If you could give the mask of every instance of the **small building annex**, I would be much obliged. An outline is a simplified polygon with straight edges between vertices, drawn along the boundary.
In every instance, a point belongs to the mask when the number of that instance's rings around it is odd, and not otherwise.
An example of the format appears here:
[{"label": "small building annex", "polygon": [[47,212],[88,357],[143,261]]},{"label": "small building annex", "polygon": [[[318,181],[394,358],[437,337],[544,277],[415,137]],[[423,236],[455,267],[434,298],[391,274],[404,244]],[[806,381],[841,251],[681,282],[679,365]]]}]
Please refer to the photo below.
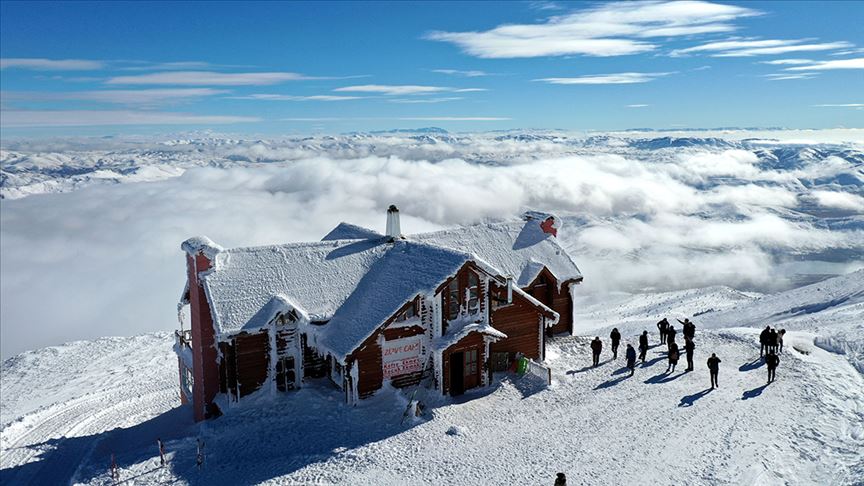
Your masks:
[{"label": "small building annex", "polygon": [[[178,355],[181,401],[192,404],[196,421],[219,415],[223,408],[263,388],[277,393],[300,387],[304,379],[328,379],[343,392],[348,403],[371,396],[387,382],[398,388],[419,383],[425,371],[441,394],[456,395],[491,382],[493,371],[505,370],[518,353],[542,362],[548,333],[572,333],[573,289],[583,279],[579,269],[556,240],[559,222],[554,216],[528,212],[520,222],[482,224],[402,237],[397,208],[389,207],[385,235],[343,222],[319,242],[225,249],[205,237],[190,238],[181,245],[186,254],[187,282],[180,302],[181,324],[174,348]],[[188,306],[190,329],[182,330],[182,316]]]}]

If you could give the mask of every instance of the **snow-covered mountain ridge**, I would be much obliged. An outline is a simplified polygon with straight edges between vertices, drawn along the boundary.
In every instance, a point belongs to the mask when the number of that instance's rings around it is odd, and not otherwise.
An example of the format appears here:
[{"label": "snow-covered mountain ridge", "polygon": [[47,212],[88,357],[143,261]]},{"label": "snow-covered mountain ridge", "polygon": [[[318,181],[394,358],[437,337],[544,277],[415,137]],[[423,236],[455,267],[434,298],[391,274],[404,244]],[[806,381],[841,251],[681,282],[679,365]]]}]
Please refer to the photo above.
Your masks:
[{"label": "snow-covered mountain ridge", "polygon": [[[470,400],[428,397],[428,414],[406,425],[399,425],[406,398],[399,392],[387,389],[356,407],[344,406],[337,390],[312,379],[298,393],[262,395],[233,409],[217,420],[194,426],[188,409],[178,406],[176,361],[168,334],[80,341],[24,353],[2,363],[2,417],[0,478],[14,484],[111,484],[107,469],[112,452],[117,456],[121,480],[142,484],[435,484],[465,481],[486,484],[548,484],[562,470],[573,483],[605,484],[636,476],[654,484],[810,485],[815,484],[858,485],[864,478],[864,377],[834,348],[813,344],[840,330],[851,340],[863,341],[862,271],[790,291],[762,296],[720,287],[648,294],[617,295],[605,305],[582,302],[577,317],[589,325],[622,327],[625,343],[634,341],[644,322],[652,324],[658,316],[691,317],[698,325],[695,371],[665,374],[665,355],[655,346],[631,378],[604,349],[601,366],[591,369],[587,338],[554,338],[546,360],[553,370],[553,385],[547,389],[528,377],[500,376],[490,388],[469,395]],[[765,386],[765,368],[758,358],[757,332],[766,322],[789,329],[776,383]],[[709,389],[705,358],[714,351],[722,359],[718,390]],[[194,468],[195,440],[200,437],[207,443],[204,470]],[[170,464],[159,469],[155,437],[165,440]],[[650,328],[652,345],[657,343],[656,330]]]}]

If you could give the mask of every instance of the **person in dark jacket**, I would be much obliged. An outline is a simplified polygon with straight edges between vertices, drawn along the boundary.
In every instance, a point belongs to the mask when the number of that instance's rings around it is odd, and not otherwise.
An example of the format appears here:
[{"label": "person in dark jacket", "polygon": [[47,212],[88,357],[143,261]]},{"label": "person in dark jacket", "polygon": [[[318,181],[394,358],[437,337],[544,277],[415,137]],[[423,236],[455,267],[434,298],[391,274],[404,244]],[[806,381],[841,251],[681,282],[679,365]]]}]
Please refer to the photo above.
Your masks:
[{"label": "person in dark jacket", "polygon": [[677,332],[675,328],[671,325],[670,325],[668,330],[666,339],[667,345],[671,350],[671,344],[675,343],[675,339]]},{"label": "person in dark jacket", "polygon": [[768,372],[768,383],[774,382],[775,378],[776,369],[779,364],[779,357],[772,351],[766,355],[765,361],[767,366]]},{"label": "person in dark jacket", "polygon": [[760,334],[759,340],[760,342],[760,357],[762,357],[767,350],[768,343],[770,334],[770,326],[766,326],[766,327]]},{"label": "person in dark jacket", "polygon": [[707,365],[709,369],[711,380],[711,388],[719,387],[718,379],[719,369],[719,365],[722,361],[717,357],[715,353],[712,353],[711,357],[707,361]]},{"label": "person in dark jacket", "polygon": [[610,334],[611,345],[613,354],[613,359],[617,359],[617,350],[620,344],[621,335],[617,328],[614,328]]},{"label": "person in dark jacket", "polygon": [[165,455],[164,443],[161,440],[161,438],[157,438],[157,445],[160,457],[160,466],[164,466],[165,465],[167,461]]},{"label": "person in dark jacket", "polygon": [[648,340],[648,331],[644,330],[642,334],[639,338],[639,358],[644,364],[646,357],[647,351],[649,347]]},{"label": "person in dark jacket", "polygon": [[591,342],[591,346],[593,358],[593,366],[598,366],[599,364],[600,355],[602,351],[602,342],[597,335],[594,340]]},{"label": "person in dark jacket", "polygon": [[627,368],[631,369],[630,370],[630,377],[634,374],[635,370],[636,356],[636,350],[628,342],[625,354]]},{"label": "person in dark jacket", "polygon": [[660,336],[660,343],[662,344],[666,343],[666,338],[669,325],[667,318],[664,318],[656,324],[659,330]]},{"label": "person in dark jacket", "polygon": [[566,486],[566,477],[564,473],[563,473],[558,472],[557,475],[554,485],[555,486]]},{"label": "person in dark jacket", "polygon": [[770,352],[777,353],[778,341],[778,334],[776,328],[771,330],[769,335],[768,344],[768,348]]},{"label": "person in dark jacket", "polygon": [[694,371],[693,358],[695,347],[695,345],[692,339],[693,338],[685,337],[685,342],[684,347],[686,355],[687,363],[687,367],[686,371]]},{"label": "person in dark jacket", "polygon": [[696,326],[689,320],[690,319],[686,317],[684,321],[678,320],[678,322],[682,324],[682,334],[686,340],[688,338],[692,340],[696,337],[695,336]]},{"label": "person in dark jacket", "polygon": [[668,360],[669,364],[668,364],[666,372],[675,371],[675,368],[679,359],[679,349],[677,344],[672,340],[669,344]]},{"label": "person in dark jacket", "polygon": [[778,333],[778,344],[779,348],[778,353],[782,353],[783,347],[783,339],[786,333],[785,329],[780,329]]}]

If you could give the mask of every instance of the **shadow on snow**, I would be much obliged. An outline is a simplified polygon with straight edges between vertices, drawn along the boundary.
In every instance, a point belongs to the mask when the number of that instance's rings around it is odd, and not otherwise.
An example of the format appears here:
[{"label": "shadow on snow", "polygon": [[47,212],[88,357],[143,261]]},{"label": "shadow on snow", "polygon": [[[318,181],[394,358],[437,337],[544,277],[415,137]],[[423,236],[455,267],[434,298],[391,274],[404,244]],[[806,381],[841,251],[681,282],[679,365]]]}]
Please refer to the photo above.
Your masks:
[{"label": "shadow on snow", "polygon": [[688,407],[692,406],[698,400],[709,394],[709,393],[713,391],[713,388],[708,388],[695,394],[682,397],[678,407]]},{"label": "shadow on snow", "polygon": [[[617,378],[611,379],[596,386],[593,390],[598,390],[608,388],[616,385],[624,381],[630,377],[629,373],[628,375],[624,375]],[[623,370],[628,371],[630,370],[625,367]]]},{"label": "shadow on snow", "polygon": [[671,375],[670,372],[664,371],[644,381],[644,383],[649,384],[661,384],[670,382],[675,380],[678,378],[688,373],[684,372],[681,372],[675,375]]},{"label": "shadow on snow", "polygon": [[754,398],[759,397],[768,385],[769,384],[765,384],[750,390],[745,391],[742,396],[742,400],[746,400]]},{"label": "shadow on snow", "polygon": [[764,365],[764,360],[760,357],[756,358],[750,362],[744,364],[739,367],[739,372],[746,372],[754,370],[759,368]]}]

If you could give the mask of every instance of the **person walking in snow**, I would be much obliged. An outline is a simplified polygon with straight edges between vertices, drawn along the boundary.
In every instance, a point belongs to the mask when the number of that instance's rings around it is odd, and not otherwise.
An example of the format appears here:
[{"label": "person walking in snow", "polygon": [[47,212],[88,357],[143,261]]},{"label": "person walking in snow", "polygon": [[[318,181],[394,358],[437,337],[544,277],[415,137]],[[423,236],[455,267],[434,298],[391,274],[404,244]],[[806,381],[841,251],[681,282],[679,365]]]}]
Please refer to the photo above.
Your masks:
[{"label": "person walking in snow", "polygon": [[770,326],[766,326],[766,328],[761,332],[759,337],[760,345],[760,357],[763,357],[765,352],[767,351],[770,333]]},{"label": "person walking in snow", "polygon": [[670,325],[667,332],[666,343],[667,341],[667,345],[671,350],[671,345],[675,343],[675,337],[677,333],[676,329],[671,325]]},{"label": "person walking in snow", "polygon": [[785,329],[780,329],[778,333],[778,344],[779,348],[778,353],[782,353],[783,347],[783,339],[786,333]]},{"label": "person walking in snow", "polygon": [[644,329],[642,334],[639,338],[639,357],[644,365],[646,357],[647,351],[649,347],[648,342],[648,331]]},{"label": "person walking in snow", "polygon": [[779,340],[778,334],[776,328],[771,329],[769,336],[769,351],[776,354],[778,345],[778,338]]},{"label": "person walking in snow", "polygon": [[166,463],[164,444],[161,440],[161,438],[157,438],[157,445],[160,457],[160,466],[164,466]]},{"label": "person walking in snow", "polygon": [[554,486],[566,486],[566,477],[565,473],[558,472],[557,474]]},{"label": "person walking in snow", "polygon": [[610,334],[611,345],[613,354],[613,359],[617,359],[617,350],[620,344],[621,335],[617,328],[614,328]]},{"label": "person walking in snow", "polygon": [[718,379],[719,369],[719,365],[722,361],[717,357],[715,353],[712,353],[711,357],[707,361],[707,365],[709,369],[711,380],[711,388],[719,387]]},{"label": "person walking in snow", "polygon": [[660,343],[662,344],[666,343],[667,332],[669,327],[669,323],[667,319],[668,318],[664,318],[656,324],[659,330],[660,336]]},{"label": "person walking in snow", "polygon": [[593,358],[593,366],[598,366],[599,364],[600,355],[602,351],[602,342],[597,335],[594,340],[591,342],[591,346]]},{"label": "person walking in snow", "polygon": [[669,344],[668,361],[669,363],[666,371],[667,373],[675,371],[675,368],[679,359],[679,349],[677,344],[673,340]]},{"label": "person walking in snow", "polygon": [[686,371],[694,371],[693,358],[695,347],[695,345],[692,339],[693,338],[685,337],[685,342],[684,347],[686,355],[687,363],[687,367]]},{"label": "person walking in snow", "polygon": [[625,354],[626,361],[626,365],[630,370],[630,376],[633,376],[635,370],[636,356],[636,352],[632,345],[628,343]]},{"label": "person walking in snow", "polygon": [[767,366],[768,372],[768,384],[772,383],[775,379],[776,369],[779,364],[779,357],[772,351],[766,355],[765,361]]}]

